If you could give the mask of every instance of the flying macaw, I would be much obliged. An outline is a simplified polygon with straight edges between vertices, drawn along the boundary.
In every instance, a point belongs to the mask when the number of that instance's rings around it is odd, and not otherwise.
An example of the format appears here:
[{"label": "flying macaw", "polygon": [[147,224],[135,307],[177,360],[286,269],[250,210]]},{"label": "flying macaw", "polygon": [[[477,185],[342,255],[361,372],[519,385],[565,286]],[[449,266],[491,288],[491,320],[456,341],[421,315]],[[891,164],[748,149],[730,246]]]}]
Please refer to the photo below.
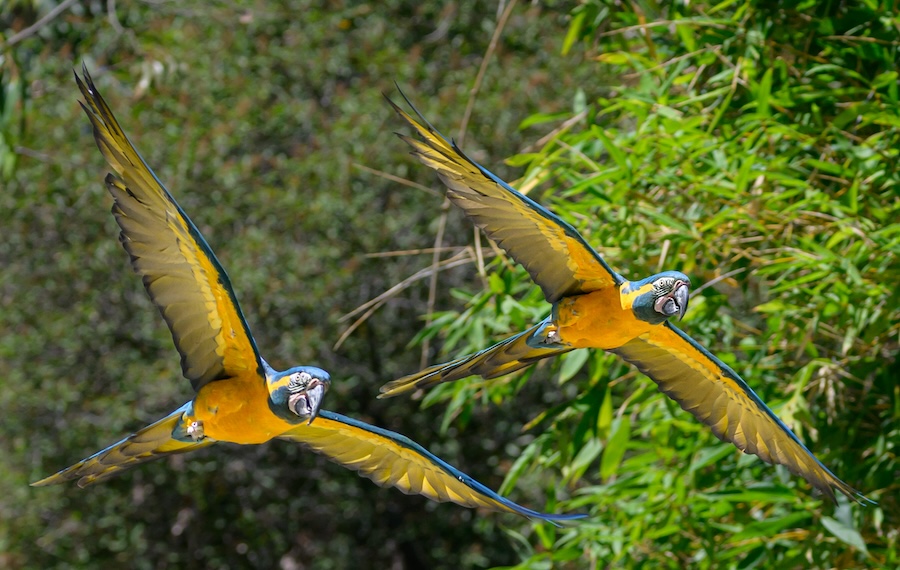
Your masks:
[{"label": "flying macaw", "polygon": [[407,437],[319,408],[330,383],[329,373],[313,366],[299,366],[280,372],[270,367],[260,355],[225,272],[206,241],[132,145],[84,68],[84,82],[76,75],[76,81],[87,104],[81,103],[91,122],[98,147],[115,173],[109,173],[104,181],[114,200],[112,211],[121,229],[120,238],[149,294],[168,325],[181,358],[182,369],[197,395],[171,414],[78,463],[31,485],[42,486],[77,479],[80,487],[102,481],[140,463],[171,454],[189,452],[220,441],[254,445],[277,437],[298,442],[382,486],[393,486],[408,494],[419,494],[438,502],[451,501],[467,507],[479,507],[553,522],[578,518],[584,515],[551,515],[529,510],[501,496],[434,455]]},{"label": "flying macaw", "polygon": [[447,196],[467,217],[527,271],[552,306],[552,313],[543,321],[484,350],[387,383],[381,389],[383,398],[475,375],[490,379],[524,368],[537,361],[579,348],[599,348],[617,354],[657,383],[659,389],[714,432],[717,437],[769,463],[783,465],[835,500],[834,488],[859,503],[872,502],[836,476],[807,449],[794,433],[773,413],[736,372],[668,320],[674,316],[683,317],[688,306],[690,279],[678,271],[666,271],[632,283],[614,271],[572,226],[466,156],[456,144],[445,139],[403,96],[418,118],[412,117],[388,98],[390,105],[417,133],[421,139],[398,135],[413,148],[412,155],[435,171],[448,189]]}]

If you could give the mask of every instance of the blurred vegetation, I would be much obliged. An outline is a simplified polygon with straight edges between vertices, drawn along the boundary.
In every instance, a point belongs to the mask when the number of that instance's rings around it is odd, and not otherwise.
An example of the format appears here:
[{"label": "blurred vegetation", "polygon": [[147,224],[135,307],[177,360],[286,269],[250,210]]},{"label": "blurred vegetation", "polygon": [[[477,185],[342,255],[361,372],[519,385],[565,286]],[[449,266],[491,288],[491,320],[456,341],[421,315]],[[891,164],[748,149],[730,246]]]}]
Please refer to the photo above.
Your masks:
[{"label": "blurred vegetation", "polygon": [[[521,567],[557,567],[560,563],[651,567],[895,567],[898,563],[898,350],[900,331],[900,176],[896,167],[900,145],[897,60],[900,16],[886,4],[846,2],[773,4],[757,2],[686,5],[594,1],[575,8],[563,51],[585,45],[597,75],[616,80],[579,84],[570,111],[540,113],[523,120],[522,127],[564,128],[508,162],[528,169],[520,185],[569,220],[624,274],[637,279],[665,268],[682,270],[694,278],[695,295],[683,327],[749,380],[751,385],[838,475],[880,502],[874,509],[825,503],[801,480],[722,443],[655,389],[655,385],[609,354],[571,353],[554,365],[497,381],[447,384],[427,395],[426,403],[448,400],[446,426],[461,422],[486,401],[518,400],[541,384],[549,409],[529,422],[536,439],[522,450],[504,488],[511,491],[524,473],[557,468],[577,497],[561,506],[589,509],[592,520],[560,535],[541,534]],[[455,354],[477,349],[542,317],[549,310],[521,268],[495,261],[487,288],[468,296],[465,313],[445,312],[419,338],[442,333]]]},{"label": "blurred vegetation", "polygon": [[[597,1],[514,5],[480,83],[475,80],[504,7],[480,3],[228,1],[195,4],[19,0],[0,5],[0,448],[0,566],[13,568],[348,567],[825,567],[898,566],[899,337],[900,227],[897,57],[900,17],[887,2],[628,3]],[[335,381],[326,407],[404,433],[487,484],[536,509],[589,511],[589,521],[564,529],[424,501],[373,484],[283,441],[252,448],[227,446],[149,464],[96,488],[26,486],[173,409],[191,395],[166,329],[128,265],[101,181],[106,168],[79,107],[71,71],[84,60],[130,137],[210,242],[228,271],[263,354],[277,367],[303,362],[329,368]],[[429,363],[478,348],[536,321],[550,309],[524,273],[494,255],[456,211],[443,212],[440,196],[404,186],[377,171],[439,188],[431,172],[415,163],[391,133],[401,127],[381,98],[396,81],[439,129],[450,135],[474,102],[463,145],[469,154],[508,180],[526,167],[519,186],[566,218],[626,277],[641,277],[664,267],[691,274],[696,292],[683,328],[736,369],[836,474],[880,503],[871,508],[824,503],[805,482],[722,443],[635,371],[607,354],[579,351],[514,377],[447,384],[426,395],[426,410],[406,399],[375,401],[378,385],[419,367],[419,355],[407,343],[428,341]],[[366,255],[431,248],[449,247],[433,304],[426,279],[405,281],[432,266],[432,254]],[[406,285],[333,349],[351,321],[341,317],[400,282]],[[65,10],[28,33],[29,27],[62,3]]]},{"label": "blurred vegetation", "polygon": [[[263,354],[273,365],[316,364],[331,371],[334,382],[326,407],[406,434],[490,486],[499,487],[508,468],[505,443],[519,438],[524,416],[496,417],[491,409],[481,413],[480,431],[440,434],[434,417],[408,401],[377,402],[377,386],[419,365],[419,356],[406,347],[427,308],[427,283],[420,282],[368,320],[336,351],[332,348],[347,326],[338,318],[430,263],[431,254],[378,258],[366,255],[421,247],[437,214],[432,194],[404,187],[356,165],[431,182],[430,174],[412,166],[403,144],[393,135],[395,116],[382,97],[400,83],[432,114],[459,118],[498,19],[495,5],[485,11],[478,2],[422,5],[403,1],[365,4],[322,2],[113,3],[84,0],[11,46],[4,43],[52,10],[53,2],[5,4],[2,13],[3,93],[22,93],[3,120],[3,160],[15,163],[0,184],[0,331],[0,451],[8,460],[0,471],[0,566],[7,568],[100,567],[422,568],[442,563],[452,567],[486,567],[520,560],[506,530],[530,533],[528,521],[436,504],[377,486],[296,446],[281,441],[255,448],[222,445],[208,451],[157,462],[96,488],[31,489],[26,484],[70,464],[164,414],[191,396],[167,329],[128,264],[101,180],[108,169],[94,144],[71,73],[84,61],[130,137],[211,243],[228,272]],[[590,77],[576,59],[560,61],[559,53],[570,7],[519,5],[507,23],[477,102],[492,113],[491,123],[469,128],[497,156],[508,156],[523,144],[517,121],[544,108],[560,108],[559,93]],[[535,508],[550,508],[543,485],[522,485],[510,497]],[[465,266],[448,275],[449,284],[465,284],[471,273]],[[558,476],[549,470],[538,479],[549,486]],[[460,219],[453,230],[472,232]]]}]

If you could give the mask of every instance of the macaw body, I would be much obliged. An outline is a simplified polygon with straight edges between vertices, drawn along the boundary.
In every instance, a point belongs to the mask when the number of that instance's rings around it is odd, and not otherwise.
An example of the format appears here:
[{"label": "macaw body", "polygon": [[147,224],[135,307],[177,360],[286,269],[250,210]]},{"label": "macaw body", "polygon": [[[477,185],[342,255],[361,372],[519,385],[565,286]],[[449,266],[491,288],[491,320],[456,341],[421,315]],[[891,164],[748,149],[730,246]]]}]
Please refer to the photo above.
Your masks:
[{"label": "macaw body", "polygon": [[552,314],[540,323],[489,348],[444,364],[436,365],[389,383],[382,388],[382,397],[389,397],[416,389],[477,375],[489,379],[499,377],[524,368],[539,360],[581,348],[597,348],[612,350],[621,347],[625,341],[650,333],[654,325],[633,317],[633,301],[641,294],[647,293],[652,286],[647,284],[636,284],[623,280],[619,285],[611,284],[590,293],[562,298],[554,304]]},{"label": "macaw body", "polygon": [[835,500],[834,489],[861,503],[869,500],[835,476],[802,443],[793,432],[768,408],[737,373],[669,321],[672,316],[683,317],[688,306],[690,279],[678,271],[666,271],[632,283],[614,271],[571,225],[518,191],[470,158],[438,132],[417,112],[414,118],[388,99],[392,107],[416,132],[419,138],[398,135],[411,146],[416,159],[434,170],[448,189],[447,196],[491,239],[526,270],[552,305],[552,314],[541,323],[474,354],[428,368],[383,385],[382,398],[474,375],[492,378],[516,371],[537,361],[579,348],[597,348],[616,353],[649,377],[668,395],[725,441],[768,462],[784,465]]},{"label": "macaw body", "polygon": [[285,387],[282,379],[267,366],[265,382],[255,378],[234,382],[212,382],[202,387],[191,404],[190,413],[186,413],[182,421],[185,426],[189,426],[201,421],[205,436],[220,441],[241,444],[257,444],[266,442],[294,428],[299,422],[274,414],[270,400],[270,395]]},{"label": "macaw body", "polygon": [[419,494],[436,501],[452,501],[467,507],[480,507],[555,522],[584,516],[543,514],[517,505],[451,466],[404,436],[319,408],[331,381],[328,372],[312,366],[299,366],[277,372],[262,359],[236,299],[229,278],[205,240],[127,138],[85,69],[83,82],[76,74],[76,81],[86,101],[82,105],[91,122],[98,147],[115,172],[106,176],[106,185],[114,200],[112,211],[121,229],[120,240],[130,256],[132,265],[168,325],[181,359],[182,371],[197,393],[193,399],[167,416],[95,454],[32,485],[43,486],[76,479],[81,487],[102,481],[140,463],[171,454],[189,452],[221,441],[242,444],[259,444],[277,437],[300,443],[382,486],[392,486],[408,494]]},{"label": "macaw body", "polygon": [[555,330],[555,336],[550,335],[557,345],[573,348],[597,348],[608,350],[620,347],[623,343],[623,339],[632,339],[648,333],[657,325],[636,317],[634,303],[641,296],[652,292],[653,283],[635,284],[625,280],[620,285],[609,285],[601,289],[581,295],[561,298],[554,306],[552,317],[545,328]]}]

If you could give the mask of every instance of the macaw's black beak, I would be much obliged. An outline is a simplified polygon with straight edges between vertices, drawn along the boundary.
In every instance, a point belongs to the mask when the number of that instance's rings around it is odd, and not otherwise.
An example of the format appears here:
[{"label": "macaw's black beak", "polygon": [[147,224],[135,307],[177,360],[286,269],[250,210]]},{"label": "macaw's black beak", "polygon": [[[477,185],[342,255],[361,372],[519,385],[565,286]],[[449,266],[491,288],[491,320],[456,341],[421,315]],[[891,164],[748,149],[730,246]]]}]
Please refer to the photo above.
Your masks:
[{"label": "macaw's black beak", "polygon": [[689,284],[683,282],[679,282],[672,293],[672,296],[677,303],[679,320],[682,320],[687,310],[689,301]]},{"label": "macaw's black beak", "polygon": [[309,413],[309,417],[307,425],[310,425],[317,416],[327,387],[324,383],[318,382],[306,391],[305,395],[307,402],[307,406]]}]

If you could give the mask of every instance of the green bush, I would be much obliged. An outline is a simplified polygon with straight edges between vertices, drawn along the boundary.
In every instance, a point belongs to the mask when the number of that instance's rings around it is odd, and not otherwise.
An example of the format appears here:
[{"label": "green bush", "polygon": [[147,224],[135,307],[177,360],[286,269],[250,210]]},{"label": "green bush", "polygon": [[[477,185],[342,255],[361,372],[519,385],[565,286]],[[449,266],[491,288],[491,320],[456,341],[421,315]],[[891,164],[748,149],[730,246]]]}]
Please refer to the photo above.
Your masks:
[{"label": "green bush", "polygon": [[[537,114],[523,121],[522,127],[568,125],[540,148],[507,161],[528,170],[519,185],[577,227],[615,269],[634,280],[664,269],[680,269],[693,277],[695,294],[682,328],[732,366],[836,474],[880,502],[872,508],[824,503],[805,482],[722,443],[639,374],[610,355],[576,352],[516,378],[448,384],[433,391],[426,402],[449,401],[445,426],[485,401],[506,402],[539,384],[549,407],[528,424],[535,436],[506,478],[507,491],[524,475],[548,468],[561,470],[559,495],[575,494],[560,507],[588,509],[591,521],[562,532],[539,532],[539,543],[523,541],[523,567],[583,566],[586,557],[593,566],[714,567],[850,567],[897,564],[897,512],[898,328],[900,324],[900,178],[896,166],[900,149],[897,59],[899,15],[884,6],[853,2],[780,6],[757,2],[665,6],[592,1],[575,9],[564,49],[586,45],[598,75],[623,78],[613,84],[583,83],[572,93],[570,112]],[[464,318],[439,320],[421,335],[445,334],[454,355],[476,349],[538,320],[549,310],[535,286],[513,303],[507,296],[521,292],[528,275],[502,260],[491,263],[489,288],[471,297]]]}]

